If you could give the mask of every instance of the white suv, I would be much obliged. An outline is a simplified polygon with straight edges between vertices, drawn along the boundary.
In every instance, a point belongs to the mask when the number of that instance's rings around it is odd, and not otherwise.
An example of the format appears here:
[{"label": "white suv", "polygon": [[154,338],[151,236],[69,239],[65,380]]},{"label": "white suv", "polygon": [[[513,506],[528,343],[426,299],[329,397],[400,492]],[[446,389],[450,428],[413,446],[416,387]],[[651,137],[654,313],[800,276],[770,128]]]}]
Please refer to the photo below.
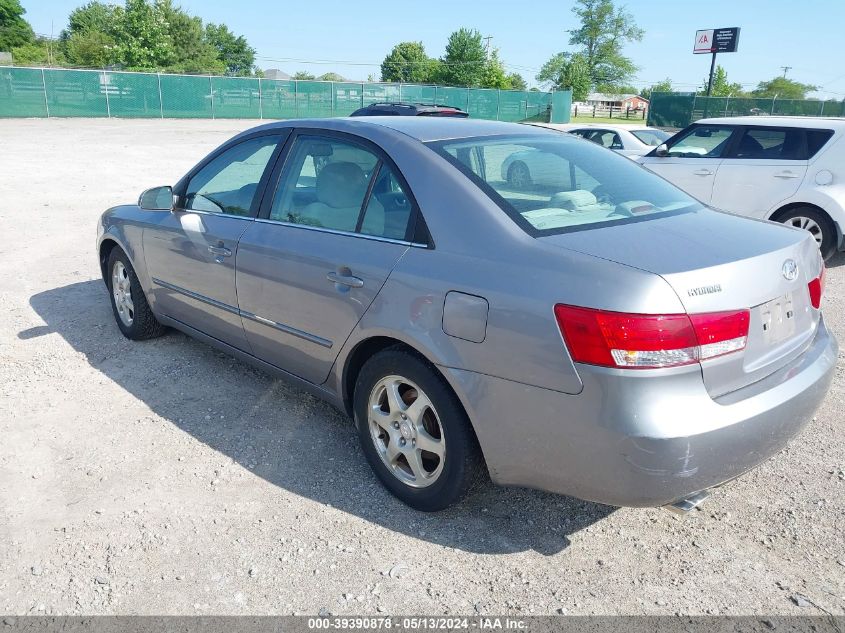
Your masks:
[{"label": "white suv", "polygon": [[845,131],[845,118],[763,117],[755,116],[705,119],[697,121],[637,161],[711,207],[750,217],[773,220],[810,231],[814,236],[826,260],[843,247],[843,229],[845,225],[845,143],[841,139]]}]

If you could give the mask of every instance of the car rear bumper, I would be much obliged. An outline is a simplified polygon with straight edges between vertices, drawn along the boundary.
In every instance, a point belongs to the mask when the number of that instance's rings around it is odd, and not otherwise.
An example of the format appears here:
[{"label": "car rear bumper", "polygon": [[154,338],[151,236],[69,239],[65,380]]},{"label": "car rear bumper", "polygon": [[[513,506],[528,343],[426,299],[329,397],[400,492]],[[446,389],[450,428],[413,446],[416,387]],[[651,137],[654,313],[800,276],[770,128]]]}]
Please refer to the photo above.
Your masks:
[{"label": "car rear bumper", "polygon": [[499,484],[527,486],[617,506],[660,506],[733,479],[781,450],[808,422],[828,391],[836,363],[838,345],[821,320],[813,343],[797,360],[762,380],[715,400],[705,390],[699,368],[681,368],[676,372],[628,371],[578,366],[585,387],[579,395],[570,395],[467,371],[444,368],[469,412],[493,480]]}]

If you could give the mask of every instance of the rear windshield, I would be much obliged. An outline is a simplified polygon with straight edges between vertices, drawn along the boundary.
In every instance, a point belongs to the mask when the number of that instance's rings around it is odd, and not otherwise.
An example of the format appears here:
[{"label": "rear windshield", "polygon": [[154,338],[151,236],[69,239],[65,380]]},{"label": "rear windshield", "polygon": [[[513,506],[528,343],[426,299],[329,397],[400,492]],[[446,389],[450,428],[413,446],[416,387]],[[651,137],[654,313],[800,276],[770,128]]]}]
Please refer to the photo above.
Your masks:
[{"label": "rear windshield", "polygon": [[456,166],[484,191],[519,225],[531,235],[538,236],[646,220],[665,215],[681,213],[702,207],[699,202],[629,159],[584,140],[565,135],[552,133],[527,136],[489,136],[432,142],[427,144]]},{"label": "rear windshield", "polygon": [[671,134],[657,129],[630,129],[631,133],[639,140],[645,144],[651,146],[657,146],[671,138]]}]

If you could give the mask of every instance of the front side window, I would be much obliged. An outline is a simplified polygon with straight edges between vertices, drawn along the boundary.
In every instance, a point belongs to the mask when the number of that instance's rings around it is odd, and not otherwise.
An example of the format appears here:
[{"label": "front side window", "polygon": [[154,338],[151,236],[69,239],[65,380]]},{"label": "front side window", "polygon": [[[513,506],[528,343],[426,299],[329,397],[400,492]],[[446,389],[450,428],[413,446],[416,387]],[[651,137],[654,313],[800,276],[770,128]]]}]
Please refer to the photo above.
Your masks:
[{"label": "front side window", "polygon": [[270,219],[290,223],[401,240],[405,240],[412,213],[412,205],[410,199],[393,170],[372,151],[356,144],[336,139],[313,136],[300,136],[294,144],[270,211]]},{"label": "front side window", "polygon": [[679,135],[670,145],[668,155],[672,157],[687,158],[719,158],[724,154],[734,130],[734,127],[713,125],[696,125]]},{"label": "front side window", "polygon": [[279,141],[278,136],[263,136],[243,142],[227,150],[212,160],[198,171],[190,180],[186,189],[184,200],[184,209],[213,213],[222,213],[247,217],[251,216],[259,183]]},{"label": "front side window", "polygon": [[702,207],[699,203],[677,188],[627,159],[564,135],[549,135],[484,137],[433,142],[428,145],[463,172],[486,193],[515,221],[530,234],[537,236],[612,224],[644,220],[661,215],[680,213]]}]

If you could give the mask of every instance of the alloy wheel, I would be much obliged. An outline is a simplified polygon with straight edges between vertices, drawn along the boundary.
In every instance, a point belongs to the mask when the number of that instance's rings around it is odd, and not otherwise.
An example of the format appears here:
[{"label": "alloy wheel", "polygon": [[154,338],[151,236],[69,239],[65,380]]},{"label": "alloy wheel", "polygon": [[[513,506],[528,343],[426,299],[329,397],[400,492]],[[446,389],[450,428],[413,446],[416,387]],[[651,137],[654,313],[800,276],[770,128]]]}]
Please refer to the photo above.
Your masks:
[{"label": "alloy wheel", "polygon": [[368,418],[371,439],[381,459],[395,477],[408,486],[422,488],[434,484],[442,474],[446,452],[446,443],[440,419],[430,399],[416,384],[401,376],[391,375],[378,381],[371,392],[368,402]]},{"label": "alloy wheel", "polygon": [[132,325],[135,313],[134,306],[131,295],[131,281],[127,269],[121,261],[116,261],[112,271],[112,291],[116,310],[122,323],[128,327]]},{"label": "alloy wheel", "polygon": [[804,216],[798,216],[787,219],[785,222],[788,226],[803,229],[810,232],[819,246],[821,246],[824,238],[823,231],[819,224],[812,219]]}]

